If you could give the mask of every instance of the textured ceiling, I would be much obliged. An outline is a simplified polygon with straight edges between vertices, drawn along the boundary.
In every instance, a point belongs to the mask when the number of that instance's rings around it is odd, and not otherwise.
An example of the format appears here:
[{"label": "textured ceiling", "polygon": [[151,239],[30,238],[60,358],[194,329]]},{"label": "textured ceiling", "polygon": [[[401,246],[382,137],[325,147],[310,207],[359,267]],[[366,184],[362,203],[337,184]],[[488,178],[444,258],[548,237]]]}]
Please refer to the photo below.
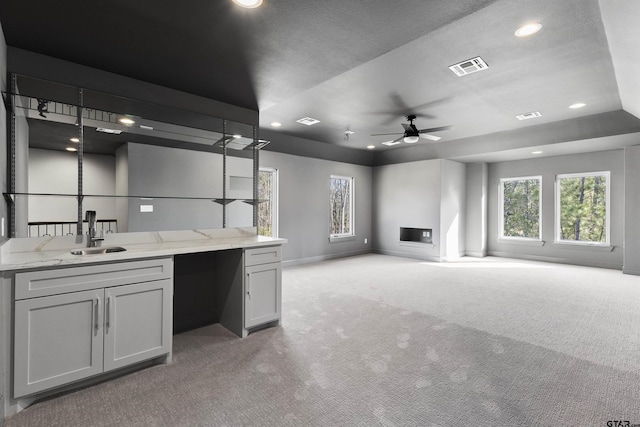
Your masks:
[{"label": "textured ceiling", "polygon": [[[262,128],[277,120],[284,125],[276,131],[292,136],[359,149],[374,143],[377,152],[400,151],[408,144],[387,148],[380,143],[394,137],[370,137],[372,133],[402,132],[406,114],[418,114],[417,128],[452,125],[454,129],[436,134],[443,138],[438,144],[420,140],[421,149],[467,160],[492,158],[485,154],[495,150],[485,140],[515,141],[526,129],[547,125],[556,132],[537,144],[565,143],[586,137],[600,138],[615,111],[617,127],[611,135],[640,131],[637,117],[623,114],[618,79],[631,74],[615,68],[612,52],[622,58],[630,40],[640,39],[638,28],[616,28],[616,19],[638,11],[623,0],[408,0],[403,2],[326,0],[314,2],[287,0],[266,0],[261,9],[241,10],[229,0],[194,0],[186,4],[167,0],[92,2],[69,0],[64,8],[55,2],[30,3],[11,0],[0,3],[0,20],[9,45],[259,111]],[[490,69],[462,77],[455,76],[447,66],[480,55],[488,64]],[[513,31],[530,20],[543,23],[542,31],[528,38],[516,38]],[[541,118],[518,122],[516,114],[541,111]],[[315,126],[305,126],[294,121],[308,115],[321,121]],[[499,146],[502,154],[523,149],[516,142]],[[567,106],[580,101],[588,105],[576,111]],[[611,28],[618,43],[611,48]],[[629,19],[623,25],[630,27],[635,20]],[[345,130],[356,132],[346,139]],[[633,86],[633,78],[623,78]]]}]

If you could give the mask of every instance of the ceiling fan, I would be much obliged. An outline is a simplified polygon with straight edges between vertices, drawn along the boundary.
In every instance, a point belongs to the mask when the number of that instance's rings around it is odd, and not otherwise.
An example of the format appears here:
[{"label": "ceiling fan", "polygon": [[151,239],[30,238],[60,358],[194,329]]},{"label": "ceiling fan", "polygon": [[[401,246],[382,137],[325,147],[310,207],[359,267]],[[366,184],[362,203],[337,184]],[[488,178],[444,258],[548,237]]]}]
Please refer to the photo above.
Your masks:
[{"label": "ceiling fan", "polygon": [[[392,141],[383,142],[382,144],[390,146],[398,144],[403,141],[410,144],[418,142],[420,137],[432,141],[437,141],[442,138],[429,133],[451,129],[453,126],[446,126],[423,129],[417,129],[413,122],[416,118],[416,115],[413,114],[406,116],[410,123],[401,123],[405,130],[401,136]],[[371,136],[393,135],[397,135],[400,133],[389,133],[385,134],[372,134]]]}]

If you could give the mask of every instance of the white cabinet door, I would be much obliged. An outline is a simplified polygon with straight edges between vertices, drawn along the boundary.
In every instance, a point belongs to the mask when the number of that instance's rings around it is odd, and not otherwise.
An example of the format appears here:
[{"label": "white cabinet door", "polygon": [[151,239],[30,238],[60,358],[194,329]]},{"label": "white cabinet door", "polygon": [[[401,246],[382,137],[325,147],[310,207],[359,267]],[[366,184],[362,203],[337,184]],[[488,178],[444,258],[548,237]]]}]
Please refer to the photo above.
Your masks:
[{"label": "white cabinet door", "polygon": [[281,277],[282,273],[281,262],[245,267],[245,328],[249,328],[266,323],[279,320],[281,315]]},{"label": "white cabinet door", "polygon": [[15,302],[14,388],[14,397],[20,397],[95,375],[101,373],[103,368],[103,334],[102,327],[104,290],[100,289],[24,300]]},{"label": "white cabinet door", "polygon": [[157,281],[114,287],[105,289],[104,344],[104,372],[166,354],[171,351],[172,341],[172,281],[167,279]]}]

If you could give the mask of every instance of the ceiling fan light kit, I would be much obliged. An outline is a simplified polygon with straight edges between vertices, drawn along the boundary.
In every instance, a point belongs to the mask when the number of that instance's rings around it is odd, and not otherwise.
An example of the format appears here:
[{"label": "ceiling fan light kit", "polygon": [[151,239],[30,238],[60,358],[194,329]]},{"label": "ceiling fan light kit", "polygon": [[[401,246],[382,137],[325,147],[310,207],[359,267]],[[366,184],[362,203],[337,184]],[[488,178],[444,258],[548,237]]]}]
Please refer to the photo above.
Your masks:
[{"label": "ceiling fan light kit", "polygon": [[405,136],[403,139],[405,143],[411,144],[416,143],[419,141],[419,137],[417,136]]},{"label": "ceiling fan light kit", "polygon": [[[402,142],[409,144],[413,144],[418,142],[422,138],[433,141],[437,141],[442,138],[429,133],[452,129],[451,126],[446,126],[423,129],[418,130],[413,122],[416,118],[416,114],[411,114],[406,117],[410,124],[401,123],[405,130],[403,134],[394,140],[384,142],[381,144],[388,146],[396,145]],[[398,135],[395,133],[391,134],[373,134],[370,136],[393,135]]]}]

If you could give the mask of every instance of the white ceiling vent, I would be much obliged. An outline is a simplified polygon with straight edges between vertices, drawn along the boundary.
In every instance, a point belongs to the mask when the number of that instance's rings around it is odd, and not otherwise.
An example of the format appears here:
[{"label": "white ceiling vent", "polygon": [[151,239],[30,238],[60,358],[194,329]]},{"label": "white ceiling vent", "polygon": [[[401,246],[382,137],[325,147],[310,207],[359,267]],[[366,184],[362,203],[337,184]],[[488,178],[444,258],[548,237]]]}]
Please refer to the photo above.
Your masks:
[{"label": "white ceiling vent", "polygon": [[319,123],[320,121],[316,119],[309,117],[305,117],[298,120],[296,121],[299,123],[309,126]]},{"label": "white ceiling vent", "polygon": [[531,112],[518,115],[515,117],[519,120],[525,120],[534,118],[541,117],[542,114],[541,113],[536,111],[537,112]]},{"label": "white ceiling vent", "polygon": [[484,60],[480,56],[475,58],[469,59],[457,64],[455,64],[449,67],[457,76],[461,77],[465,75],[473,73],[484,70],[488,68],[488,66]]}]

